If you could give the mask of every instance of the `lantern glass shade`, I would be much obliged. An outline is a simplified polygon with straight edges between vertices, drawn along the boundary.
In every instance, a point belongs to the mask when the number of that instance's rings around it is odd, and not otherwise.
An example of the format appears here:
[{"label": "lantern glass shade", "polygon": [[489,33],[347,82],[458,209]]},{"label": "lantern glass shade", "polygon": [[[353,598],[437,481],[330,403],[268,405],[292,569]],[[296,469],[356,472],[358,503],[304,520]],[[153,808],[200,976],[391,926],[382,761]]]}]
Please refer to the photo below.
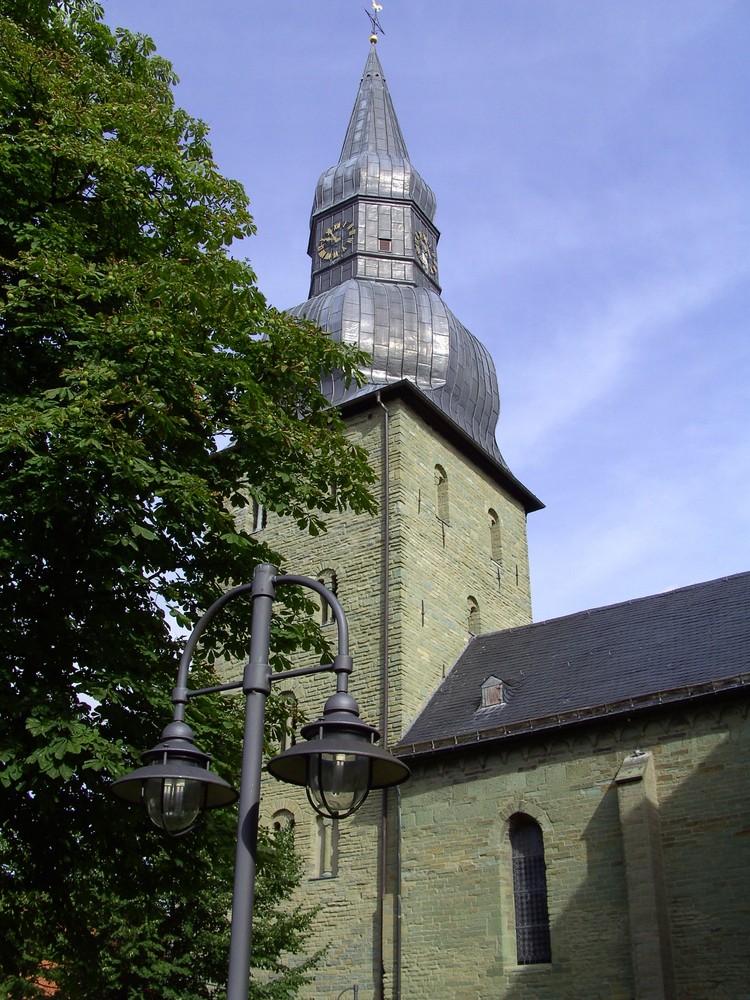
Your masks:
[{"label": "lantern glass shade", "polygon": [[144,801],[149,817],[157,827],[174,836],[186,832],[192,827],[201,811],[205,807],[206,787],[203,781],[182,777],[151,777],[145,781],[143,791]]},{"label": "lantern glass shade", "polygon": [[333,753],[312,753],[309,759],[307,789],[310,803],[319,814],[334,818],[343,818],[350,815],[362,805],[368,794],[371,784],[371,762],[369,757],[353,753]]}]

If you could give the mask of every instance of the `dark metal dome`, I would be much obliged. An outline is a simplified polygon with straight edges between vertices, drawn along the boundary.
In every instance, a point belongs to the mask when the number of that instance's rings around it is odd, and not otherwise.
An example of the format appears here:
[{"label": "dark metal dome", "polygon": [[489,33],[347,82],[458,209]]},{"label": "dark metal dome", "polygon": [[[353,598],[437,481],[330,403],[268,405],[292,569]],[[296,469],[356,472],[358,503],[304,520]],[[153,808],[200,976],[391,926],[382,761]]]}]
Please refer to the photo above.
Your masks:
[{"label": "dark metal dome", "polygon": [[500,405],[495,368],[488,351],[460,322],[435,291],[429,288],[363,279],[351,279],[290,310],[291,314],[308,318],[323,328],[337,341],[359,347],[372,356],[371,364],[364,372],[368,382],[363,389],[330,378],[323,386],[326,395],[335,405],[377,387],[406,379],[412,382],[496,461],[505,465],[494,436]]}]

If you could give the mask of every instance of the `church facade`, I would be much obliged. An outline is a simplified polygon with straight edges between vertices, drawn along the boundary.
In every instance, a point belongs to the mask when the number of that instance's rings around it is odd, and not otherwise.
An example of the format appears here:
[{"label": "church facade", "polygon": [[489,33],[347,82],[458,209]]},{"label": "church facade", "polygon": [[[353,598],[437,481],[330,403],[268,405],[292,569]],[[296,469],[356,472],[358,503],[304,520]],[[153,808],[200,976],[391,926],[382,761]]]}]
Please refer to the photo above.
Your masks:
[{"label": "church facade", "polygon": [[[364,348],[373,359],[362,388],[329,381],[325,394],[344,414],[351,437],[367,448],[377,476],[378,516],[332,513],[326,534],[313,538],[273,514],[251,526],[288,557],[285,570],[316,577],[337,593],[350,621],[355,668],[350,683],[364,719],[382,729],[385,744],[412,767],[412,778],[400,788],[371,795],[360,812],[340,823],[314,816],[297,789],[266,782],[262,805],[266,824],[292,823],[307,870],[300,901],[321,906],[315,941],[328,952],[305,996],[430,1000],[510,998],[688,1000],[750,997],[750,810],[748,694],[750,679],[750,574],[544,623],[532,623],[526,518],[543,505],[509,470],[494,440],[500,399],[492,358],[443,301],[439,283],[435,195],[411,163],[373,41],[338,162],[320,176],[315,193],[308,250],[313,260],[309,299],[291,312],[315,320],[334,338]],[[285,693],[312,717],[328,690],[319,676]]]}]

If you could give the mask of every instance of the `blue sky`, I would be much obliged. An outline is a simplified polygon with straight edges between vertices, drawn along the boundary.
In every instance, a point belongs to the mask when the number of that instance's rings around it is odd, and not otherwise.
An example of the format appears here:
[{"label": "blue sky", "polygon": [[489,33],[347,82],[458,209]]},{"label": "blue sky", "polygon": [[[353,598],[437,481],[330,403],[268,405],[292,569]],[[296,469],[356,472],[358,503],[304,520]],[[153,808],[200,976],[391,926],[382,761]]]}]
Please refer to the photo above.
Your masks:
[{"label": "blue sky", "polygon": [[[466,0],[382,0],[379,53],[412,161],[436,193],[442,297],[465,325],[492,350],[502,391],[498,441],[513,473],[548,505],[529,519],[534,616],[537,621],[750,569],[750,0]],[[369,47],[368,0],[253,0],[104,0],[107,22],[150,34],[182,78],[176,96],[181,106],[208,123],[219,169],[243,182],[251,199],[259,234],[238,251],[252,262],[268,301],[283,308],[305,300],[309,285],[308,222],[315,182],[323,169],[336,162]]]}]

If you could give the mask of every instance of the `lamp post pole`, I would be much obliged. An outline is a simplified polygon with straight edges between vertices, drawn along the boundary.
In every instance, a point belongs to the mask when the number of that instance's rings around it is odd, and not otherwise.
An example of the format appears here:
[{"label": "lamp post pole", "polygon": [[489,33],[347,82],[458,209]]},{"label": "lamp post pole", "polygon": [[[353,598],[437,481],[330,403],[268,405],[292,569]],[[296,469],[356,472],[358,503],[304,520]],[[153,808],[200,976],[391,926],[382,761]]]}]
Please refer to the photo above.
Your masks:
[{"label": "lamp post pole", "polygon": [[[209,608],[192,630],[179,664],[177,684],[172,693],[173,721],[163,731],[161,744],[143,754],[144,766],[112,782],[111,791],[128,802],[142,804],[157,826],[175,836],[191,830],[201,810],[229,804],[238,798],[233,788],[207,768],[211,757],[196,748],[191,728],[184,722],[188,700],[199,695],[242,688],[246,702],[226,1000],[247,1000],[249,991],[264,728],[266,702],[273,681],[327,671],[336,673],[336,693],[326,701],[322,718],[301,728],[304,739],[269,762],[267,770],[277,779],[306,787],[309,801],[319,814],[332,818],[345,818],[361,806],[371,788],[383,788],[400,783],[410,775],[408,767],[386,751],[374,745],[380,734],[361,720],[356,702],[348,693],[348,677],[352,670],[346,617],[336,597],[319,581],[304,576],[278,575],[272,564],[257,565],[252,582],[230,589]],[[329,604],[337,624],[338,649],[333,664],[310,666],[272,673],[269,663],[271,619],[275,592],[279,584],[299,585],[315,591]],[[243,680],[194,691],[187,688],[189,668],[199,637],[217,612],[229,601],[250,591],[253,599],[251,643]]]},{"label": "lamp post pole", "polygon": [[251,642],[248,660],[244,673],[242,690],[246,697],[246,704],[233,896],[227,1000],[247,1000],[252,946],[252,917],[254,905],[261,777],[263,758],[263,740],[266,700],[271,688],[269,659],[271,615],[275,589],[271,566],[261,565],[255,571],[252,588],[253,597]]}]

